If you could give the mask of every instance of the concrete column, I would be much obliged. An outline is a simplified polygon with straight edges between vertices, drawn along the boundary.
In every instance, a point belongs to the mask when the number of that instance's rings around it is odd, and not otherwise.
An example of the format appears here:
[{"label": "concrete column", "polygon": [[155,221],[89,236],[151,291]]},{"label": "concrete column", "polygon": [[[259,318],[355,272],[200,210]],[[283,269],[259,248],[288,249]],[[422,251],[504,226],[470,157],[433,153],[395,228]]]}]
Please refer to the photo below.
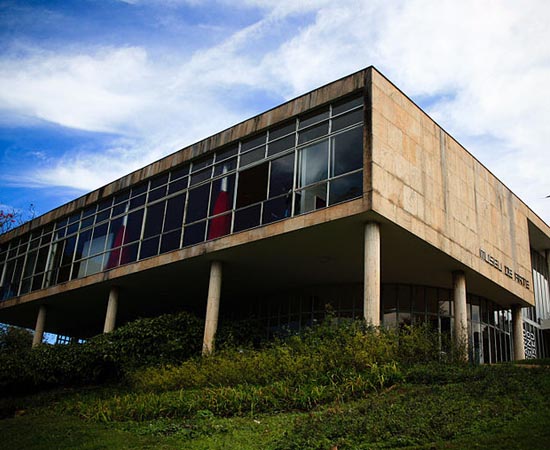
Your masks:
[{"label": "concrete column", "polygon": [[103,332],[106,333],[112,332],[115,328],[117,312],[118,308],[118,302],[119,292],[118,287],[112,286],[109,293],[109,296]]},{"label": "concrete column", "polygon": [[453,293],[454,315],[454,338],[458,349],[462,350],[461,359],[467,359],[468,355],[468,340],[467,317],[466,284],[465,272],[457,271],[453,273]]},{"label": "concrete column", "polygon": [[514,305],[512,308],[512,316],[513,338],[513,347],[514,351],[513,360],[524,360],[525,358],[524,338],[523,329],[523,325],[522,308],[518,305]]},{"label": "concrete column", "polygon": [[34,347],[41,344],[43,340],[44,331],[46,316],[46,305],[40,305],[38,313],[35,328],[32,345]]},{"label": "concrete column", "polygon": [[213,261],[211,264],[208,294],[206,316],[202,351],[203,355],[210,354],[214,349],[214,343],[218,323],[222,278],[222,264],[218,261]]},{"label": "concrete column", "polygon": [[378,223],[374,222],[369,222],[365,224],[364,237],[364,316],[366,323],[375,326],[380,326],[380,227]]}]

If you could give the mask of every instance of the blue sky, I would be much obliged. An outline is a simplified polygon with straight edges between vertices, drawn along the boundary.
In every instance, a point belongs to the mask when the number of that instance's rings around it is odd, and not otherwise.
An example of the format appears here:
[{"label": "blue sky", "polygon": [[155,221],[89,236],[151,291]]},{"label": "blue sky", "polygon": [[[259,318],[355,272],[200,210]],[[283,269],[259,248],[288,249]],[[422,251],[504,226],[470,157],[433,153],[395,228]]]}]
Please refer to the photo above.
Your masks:
[{"label": "blue sky", "polygon": [[544,219],[550,223],[550,167],[550,82],[550,2],[538,1],[364,0],[278,0],[186,0],[0,1],[0,197],[1,205],[23,210],[32,202],[39,214],[45,212],[159,158],[295,96],[367,66],[374,65],[432,116]]}]

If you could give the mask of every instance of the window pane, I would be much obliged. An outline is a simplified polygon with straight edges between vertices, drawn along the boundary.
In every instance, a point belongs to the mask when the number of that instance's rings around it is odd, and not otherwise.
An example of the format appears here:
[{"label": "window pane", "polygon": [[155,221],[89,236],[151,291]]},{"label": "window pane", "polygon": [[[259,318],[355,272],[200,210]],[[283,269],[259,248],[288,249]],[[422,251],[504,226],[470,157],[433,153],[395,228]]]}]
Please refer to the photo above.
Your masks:
[{"label": "window pane", "polygon": [[89,254],[92,255],[100,253],[104,251],[107,237],[108,226],[107,222],[103,224],[98,226],[94,228],[92,241],[90,246],[90,250]]},{"label": "window pane", "polygon": [[265,157],[265,146],[261,146],[263,147],[258,148],[247,153],[241,155],[240,163],[240,167],[242,167],[262,159]]},{"label": "window pane", "polygon": [[362,128],[356,128],[331,138],[331,143],[333,151],[333,176],[335,176],[358,169],[362,168],[363,164]]},{"label": "window pane", "polygon": [[330,182],[330,191],[329,204],[333,204],[345,201],[354,198],[362,196],[362,189],[363,173],[361,171],[353,174],[338,178]]},{"label": "window pane", "polygon": [[269,131],[269,140],[272,141],[278,138],[286,135],[295,131],[296,127],[296,121],[294,120],[288,123],[277,127]]},{"label": "window pane", "polygon": [[181,230],[178,230],[165,234],[162,236],[160,253],[164,253],[173,250],[178,249],[180,245]]},{"label": "window pane", "polygon": [[296,214],[300,214],[322,208],[326,206],[326,182],[318,185],[308,188],[302,190],[296,193]]},{"label": "window pane", "polygon": [[205,237],[205,231],[206,223],[207,222],[204,221],[185,227],[184,234],[184,247],[187,246],[196,244],[204,241]]},{"label": "window pane", "polygon": [[193,186],[207,180],[211,178],[212,171],[212,167],[209,167],[209,168],[193,174],[191,176],[191,180],[190,185]]},{"label": "window pane", "polygon": [[208,166],[212,164],[213,160],[213,155],[210,155],[210,156],[193,161],[192,169],[191,172],[195,172]]},{"label": "window pane", "polygon": [[197,221],[206,217],[208,209],[208,204],[210,189],[210,184],[206,184],[204,185],[189,191],[189,197],[188,202],[187,213],[185,221],[186,224],[192,222]]},{"label": "window pane", "polygon": [[113,248],[122,245],[125,227],[122,227],[123,221],[122,217],[117,219],[112,221],[111,220],[110,225],[107,249]]},{"label": "window pane", "polygon": [[352,99],[345,99],[339,102],[333,106],[332,114],[334,115],[339,114],[356,107],[363,105],[363,98],[364,97],[360,96]]},{"label": "window pane", "polygon": [[217,164],[214,169],[214,176],[216,176],[232,171],[236,169],[236,158],[232,158],[234,159],[224,161],[224,162]]},{"label": "window pane", "polygon": [[186,163],[186,165],[180,167],[173,170],[172,169],[170,181],[171,180],[172,181],[185,177],[189,172],[189,167]]},{"label": "window pane", "polygon": [[103,269],[103,259],[104,255],[100,253],[100,255],[88,259],[87,264],[86,271],[85,275],[90,275],[101,272]]},{"label": "window pane", "polygon": [[266,140],[266,133],[264,133],[260,135],[244,141],[242,141],[241,148],[241,153],[263,144],[265,144]]},{"label": "window pane", "polygon": [[121,265],[136,261],[137,259],[138,247],[139,243],[135,243],[124,247],[121,250],[121,259],[120,263]]},{"label": "window pane", "polygon": [[136,186],[134,186],[131,191],[131,197],[136,197],[146,192],[148,187],[146,182]]},{"label": "window pane", "polygon": [[158,200],[166,196],[166,185],[161,187],[153,190],[149,192],[148,203],[155,202],[153,201]]},{"label": "window pane", "polygon": [[216,151],[216,162],[222,161],[236,155],[238,152],[238,147],[239,146],[235,145],[225,149]]},{"label": "window pane", "polygon": [[168,194],[171,194],[182,190],[187,188],[188,181],[188,177],[184,177],[177,180],[169,184],[168,189]]},{"label": "window pane", "polygon": [[235,232],[240,231],[254,227],[260,225],[260,217],[261,205],[256,205],[251,207],[241,210],[235,212],[235,216],[234,229]]},{"label": "window pane", "polygon": [[310,184],[327,178],[328,172],[328,140],[323,141],[302,149],[299,154],[299,166],[299,186],[305,186]]},{"label": "window pane", "polygon": [[262,219],[262,223],[266,224],[289,217],[290,217],[291,208],[292,204],[292,194],[280,197],[264,202],[263,215]]},{"label": "window pane", "polygon": [[358,123],[361,123],[363,119],[363,110],[361,109],[356,110],[333,119],[332,124],[332,132],[339,130]]},{"label": "window pane", "polygon": [[139,259],[142,259],[157,255],[158,253],[159,239],[161,238],[158,236],[141,242],[141,246]]},{"label": "window pane", "polygon": [[240,172],[239,177],[237,200],[237,208],[249,205],[266,199],[267,192],[268,164],[265,163],[244,171]]},{"label": "window pane", "polygon": [[298,140],[298,144],[302,144],[309,141],[313,140],[328,134],[328,122],[324,122],[324,123],[317,125],[299,133]]},{"label": "window pane", "polygon": [[293,185],[294,163],[294,153],[293,153],[271,161],[271,168],[269,190],[269,197],[271,198],[283,194],[288,194],[292,189]]},{"label": "window pane", "polygon": [[[145,203],[146,198],[146,194],[142,194],[142,195],[136,197],[130,200],[129,206],[129,210],[137,208],[144,205]],[[163,197],[165,192],[166,187],[159,189],[156,190],[163,193]]]},{"label": "window pane", "polygon": [[167,202],[161,202],[147,208],[147,212],[144,230],[143,238],[151,237],[160,234],[163,221],[165,204]]},{"label": "window pane", "polygon": [[328,107],[323,110],[311,113],[299,118],[299,127],[300,129],[321,121],[329,117],[329,112]]},{"label": "window pane", "polygon": [[164,174],[159,176],[151,180],[151,182],[150,189],[154,189],[160,186],[165,185],[168,181],[168,172]]},{"label": "window pane", "polygon": [[132,213],[127,216],[126,230],[126,234],[124,239],[124,243],[129,243],[140,239],[143,219],[144,211],[143,209]]},{"label": "window pane", "polygon": [[270,143],[268,147],[268,156],[270,156],[289,149],[295,147],[295,134],[286,137]]},{"label": "window pane", "polygon": [[92,232],[89,228],[87,231],[81,232],[79,236],[77,249],[75,259],[76,260],[87,257],[89,255],[89,251]]},{"label": "window pane", "polygon": [[213,239],[221,237],[229,234],[231,226],[231,213],[227,213],[229,214],[219,215],[209,220],[208,227],[208,239]]},{"label": "window pane", "polygon": [[35,273],[39,273],[44,271],[46,267],[47,257],[49,252],[49,248],[48,247],[44,247],[39,250],[38,257],[35,269]]},{"label": "window pane", "polygon": [[216,215],[232,210],[235,179],[235,175],[233,174],[216,180],[212,184],[212,190],[209,215]]},{"label": "window pane", "polygon": [[186,194],[184,194],[171,198],[167,203],[166,216],[163,228],[164,232],[182,228],[184,208],[185,204]]}]

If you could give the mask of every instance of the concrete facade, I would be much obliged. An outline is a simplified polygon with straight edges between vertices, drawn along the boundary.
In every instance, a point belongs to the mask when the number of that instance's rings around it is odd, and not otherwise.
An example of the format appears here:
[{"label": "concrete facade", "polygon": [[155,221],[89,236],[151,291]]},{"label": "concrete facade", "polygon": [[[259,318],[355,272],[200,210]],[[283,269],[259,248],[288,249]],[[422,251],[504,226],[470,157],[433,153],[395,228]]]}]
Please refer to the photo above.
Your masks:
[{"label": "concrete facade", "polygon": [[[0,285],[4,292],[0,307],[0,321],[34,328],[38,314],[47,331],[81,337],[112,331],[115,325],[145,315],[186,308],[206,316],[204,352],[212,352],[218,319],[224,316],[224,298],[249,297],[321,287],[363,285],[363,317],[374,326],[388,321],[394,315],[408,320],[402,298],[394,309],[383,286],[405,285],[447,290],[461,300],[447,312],[454,337],[471,341],[473,349],[479,340],[511,335],[511,308],[530,308],[536,304],[534,284],[548,279],[548,268],[533,278],[533,252],[549,264],[550,228],[488,170],[376,69],[370,67],[306,94],[179,151],[42,216],[0,237]],[[127,264],[118,253],[132,246],[114,249],[115,234],[110,230],[102,268],[96,273],[82,271],[78,247],[69,260],[72,275],[61,282],[53,282],[47,267],[41,279],[16,280],[19,260],[27,266],[30,259],[19,256],[24,241],[29,240],[26,252],[34,257],[32,243],[47,236],[53,244],[42,244],[49,265],[57,244],[66,242],[54,233],[68,216],[67,236],[75,213],[79,214],[80,231],[85,229],[87,211],[93,210],[98,224],[102,204],[110,200],[114,218],[120,193],[137,191],[143,185],[149,202],[135,210],[142,215],[141,238],[135,245],[136,256]],[[186,236],[202,222],[180,221],[180,243],[164,253],[157,242],[156,254],[144,255],[145,233],[155,204],[151,202],[156,181],[165,174],[171,185],[175,172],[191,163],[185,207],[187,219],[195,166],[214,153],[217,161],[211,160],[211,209],[203,223],[210,228],[223,216],[212,212],[215,183],[234,183],[227,231],[213,237],[203,231],[203,241],[185,244]],[[271,200],[272,174],[284,160],[269,149],[293,135],[296,141],[280,154],[294,161],[291,190],[276,197],[281,205],[287,202],[285,214],[276,220],[265,219]],[[246,177],[254,172],[242,162],[260,148],[244,150],[249,143],[264,135],[264,156],[249,166],[259,172],[265,166],[269,195],[244,206]],[[216,172],[219,155],[234,147],[238,153],[228,176]],[[244,214],[249,204],[258,206],[261,216],[257,225],[239,227],[238,214]],[[309,183],[316,166],[308,162],[323,150],[329,156],[325,174]],[[432,308],[426,293],[423,321],[437,316],[437,327],[446,328],[447,313]],[[351,140],[360,136],[361,169],[346,167],[356,153],[348,153]],[[504,360],[509,344],[502,344],[503,350],[491,349],[488,353]],[[285,138],[272,137],[290,123],[295,129]],[[92,231],[102,225],[91,226],[85,245],[93,247]],[[105,228],[112,227],[115,219],[106,219]],[[106,264],[116,253],[119,263]],[[48,305],[48,320],[40,311]],[[410,311],[418,309],[412,296]],[[484,312],[479,321],[476,306]],[[210,185],[203,179],[196,186]],[[225,282],[221,286],[222,263]],[[90,266],[93,258],[82,261]]]}]

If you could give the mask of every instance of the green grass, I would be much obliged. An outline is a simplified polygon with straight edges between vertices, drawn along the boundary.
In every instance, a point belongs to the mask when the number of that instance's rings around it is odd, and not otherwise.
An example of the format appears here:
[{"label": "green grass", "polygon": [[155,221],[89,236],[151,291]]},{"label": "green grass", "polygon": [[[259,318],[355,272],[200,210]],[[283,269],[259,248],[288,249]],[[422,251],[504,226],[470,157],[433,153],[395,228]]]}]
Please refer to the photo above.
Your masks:
[{"label": "green grass", "polygon": [[191,358],[178,365],[144,368],[127,372],[124,379],[101,386],[58,388],[24,396],[13,396],[0,399],[0,428],[3,449],[104,449],[145,448],[307,450],[393,448],[550,448],[550,368],[546,361],[530,361],[530,365],[521,367],[510,364],[474,367],[448,359],[441,362],[437,336],[423,329],[395,332],[367,329],[358,323],[339,327],[323,326],[259,349],[228,347],[207,358]]},{"label": "green grass", "polygon": [[[98,399],[109,400],[122,394],[116,387],[106,388],[63,390],[17,399],[12,405],[16,408],[26,407],[22,416],[0,420],[0,429],[4,448],[17,449],[168,449],[175,448],[198,449],[309,449],[329,449],[335,444],[340,449],[397,448],[421,448],[466,449],[472,448],[525,449],[550,448],[550,369],[528,369],[511,366],[449,368],[445,366],[428,365],[411,367],[408,381],[378,392],[372,392],[352,401],[333,401],[310,409],[273,411],[266,413],[235,411],[222,417],[207,409],[172,418],[160,417],[140,421],[124,420],[101,421],[84,419],[68,412],[71,405],[94,404]],[[161,397],[161,393],[147,393]]]}]

